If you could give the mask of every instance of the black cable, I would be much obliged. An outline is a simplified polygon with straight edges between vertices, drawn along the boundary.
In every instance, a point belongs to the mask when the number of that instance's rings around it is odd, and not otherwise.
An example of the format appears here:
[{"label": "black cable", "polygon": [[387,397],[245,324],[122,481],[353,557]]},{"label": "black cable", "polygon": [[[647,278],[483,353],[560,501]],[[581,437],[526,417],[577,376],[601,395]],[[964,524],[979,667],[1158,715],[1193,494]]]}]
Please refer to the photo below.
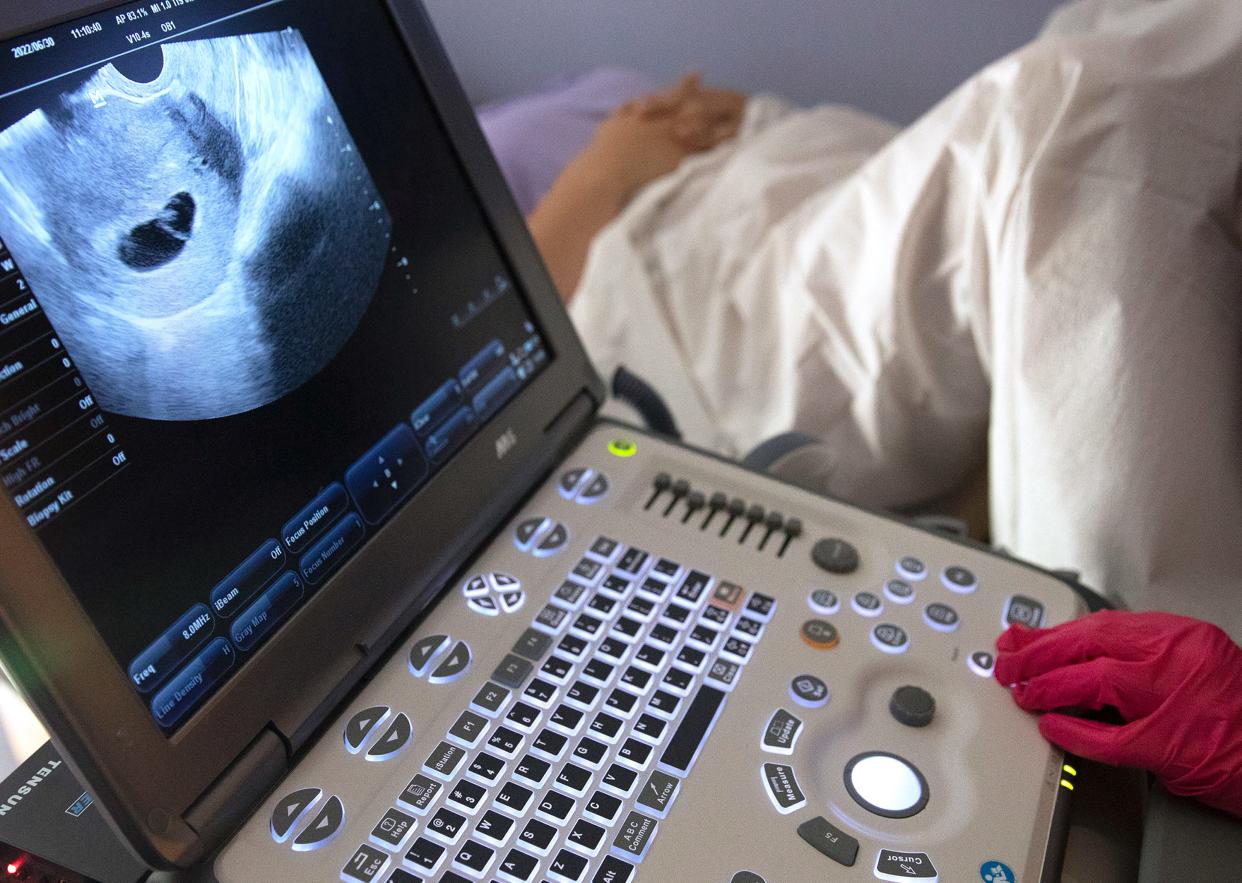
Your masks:
[{"label": "black cable", "polygon": [[643,379],[629,371],[623,366],[618,366],[612,378],[612,396],[636,409],[649,430],[679,440],[681,435],[671,411],[658,392]]}]

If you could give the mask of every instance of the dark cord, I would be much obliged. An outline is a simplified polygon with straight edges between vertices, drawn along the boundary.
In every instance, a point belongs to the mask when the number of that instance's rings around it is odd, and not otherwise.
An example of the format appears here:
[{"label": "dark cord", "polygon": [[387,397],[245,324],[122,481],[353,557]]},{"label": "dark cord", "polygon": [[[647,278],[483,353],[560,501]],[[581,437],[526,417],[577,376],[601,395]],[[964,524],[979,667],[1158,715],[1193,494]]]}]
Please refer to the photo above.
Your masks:
[{"label": "dark cord", "polygon": [[670,410],[659,393],[645,381],[622,366],[618,366],[612,378],[612,393],[614,397],[636,409],[650,431],[680,440],[681,434]]}]

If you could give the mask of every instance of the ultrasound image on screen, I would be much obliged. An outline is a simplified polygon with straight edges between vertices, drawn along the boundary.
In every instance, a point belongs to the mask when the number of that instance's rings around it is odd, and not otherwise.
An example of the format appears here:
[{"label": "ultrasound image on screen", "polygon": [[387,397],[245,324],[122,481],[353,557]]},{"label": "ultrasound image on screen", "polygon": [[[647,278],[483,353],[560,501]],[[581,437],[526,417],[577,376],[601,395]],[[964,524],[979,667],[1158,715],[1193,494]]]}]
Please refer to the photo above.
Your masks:
[{"label": "ultrasound image on screen", "polygon": [[127,77],[111,64],[0,134],[0,231],[104,410],[155,420],[204,420],[250,411],[284,396],[314,376],[337,354],[356,328],[376,289],[391,239],[391,219],[301,34],[293,30],[161,45],[162,67],[147,80]]}]

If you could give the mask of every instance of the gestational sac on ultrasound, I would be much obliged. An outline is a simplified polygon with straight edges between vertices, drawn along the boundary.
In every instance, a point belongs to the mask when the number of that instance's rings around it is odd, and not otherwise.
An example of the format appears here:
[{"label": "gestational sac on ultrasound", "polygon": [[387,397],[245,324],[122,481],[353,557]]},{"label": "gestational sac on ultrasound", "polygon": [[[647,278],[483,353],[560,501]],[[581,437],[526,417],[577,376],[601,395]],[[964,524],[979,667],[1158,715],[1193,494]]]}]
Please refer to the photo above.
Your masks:
[{"label": "gestational sac on ultrasound", "polygon": [[148,83],[125,77],[114,65],[104,66],[74,91],[63,93],[0,134],[0,232],[104,410],[154,420],[204,420],[242,413],[271,403],[304,384],[336,356],[356,329],[376,290],[391,237],[391,219],[302,36],[289,31],[166,44],[143,51],[162,54],[162,66]]}]

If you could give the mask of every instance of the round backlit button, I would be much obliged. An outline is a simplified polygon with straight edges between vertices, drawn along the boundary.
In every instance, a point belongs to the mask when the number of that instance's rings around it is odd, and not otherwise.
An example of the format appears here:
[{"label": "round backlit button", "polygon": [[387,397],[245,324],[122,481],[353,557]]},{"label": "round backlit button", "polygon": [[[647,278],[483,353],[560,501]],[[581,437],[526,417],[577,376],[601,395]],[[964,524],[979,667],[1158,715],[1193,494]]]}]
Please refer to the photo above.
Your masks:
[{"label": "round backlit button", "polygon": [[871,633],[871,640],[874,646],[885,653],[896,654],[905,652],[909,647],[910,642],[907,632],[899,626],[891,623],[881,623],[874,628]]},{"label": "round backlit button", "polygon": [[618,438],[608,442],[608,450],[613,456],[624,459],[633,457],[637,452],[637,446],[632,440],[624,438]]},{"label": "round backlit button", "polygon": [[949,589],[957,593],[966,594],[974,592],[977,588],[977,579],[971,571],[961,566],[949,566],[941,574],[942,583]]},{"label": "round backlit button", "polygon": [[899,579],[891,579],[885,582],[883,589],[885,596],[895,603],[902,604],[909,604],[914,600],[915,594],[913,587],[906,581]]},{"label": "round backlit button", "polygon": [[830,649],[836,647],[839,643],[839,635],[835,626],[825,620],[813,619],[805,622],[802,626],[800,632],[803,641],[810,646],[817,649]]},{"label": "round backlit button", "polygon": [[859,592],[854,595],[851,600],[851,605],[858,614],[868,617],[877,617],[883,612],[883,604],[879,597],[873,593],[869,592]]},{"label": "round backlit button", "polygon": [[885,752],[869,752],[855,756],[845,767],[844,780],[849,795],[866,810],[882,817],[897,819],[914,816],[927,806],[929,794],[926,779],[914,765],[897,755]]},{"label": "round backlit button", "polygon": [[983,678],[991,678],[995,665],[995,658],[993,654],[987,651],[976,651],[970,655],[967,662],[970,670],[977,675]]},{"label": "round backlit button", "polygon": [[951,606],[937,602],[928,605],[924,611],[924,618],[928,625],[936,630],[947,633],[955,631],[960,624],[960,616]]},{"label": "round backlit button", "polygon": [[927,575],[927,568],[925,564],[921,559],[911,556],[907,556],[900,558],[896,565],[897,572],[903,577],[909,580],[918,581],[924,579]]},{"label": "round backlit button", "polygon": [[832,615],[840,610],[840,601],[836,594],[826,589],[818,589],[811,592],[808,598],[808,605],[815,612],[822,615]]},{"label": "round backlit button", "polygon": [[827,686],[820,678],[807,674],[802,674],[793,679],[790,686],[790,694],[794,701],[807,708],[818,708],[827,705],[829,698],[829,692]]}]

